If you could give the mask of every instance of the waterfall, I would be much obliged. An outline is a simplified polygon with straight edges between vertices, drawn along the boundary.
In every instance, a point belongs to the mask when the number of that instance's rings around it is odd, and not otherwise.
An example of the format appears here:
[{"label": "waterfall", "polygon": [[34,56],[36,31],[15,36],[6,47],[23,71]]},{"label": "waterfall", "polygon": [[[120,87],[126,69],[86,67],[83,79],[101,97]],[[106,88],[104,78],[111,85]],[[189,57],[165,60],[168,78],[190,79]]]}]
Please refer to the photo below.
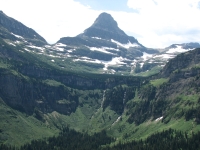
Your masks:
[{"label": "waterfall", "polygon": [[116,124],[114,123],[116,123],[120,120],[122,116],[119,116],[116,121],[112,124],[112,126]]},{"label": "waterfall", "polygon": [[[116,121],[112,124],[112,126],[116,124],[121,118],[123,116],[119,116]],[[124,92],[123,103],[124,104],[125,103],[126,93],[127,92]]]},{"label": "waterfall", "polygon": [[103,108],[103,104],[105,99],[105,94],[106,90],[104,90],[103,93],[103,98],[102,99],[100,108],[98,108],[96,112],[92,115],[91,120],[94,116],[95,115],[96,115],[100,109],[101,108]]},{"label": "waterfall", "polygon": [[103,98],[101,104],[101,108],[103,108],[103,104],[105,99],[105,94],[106,90],[104,90],[103,94]]},{"label": "waterfall", "polygon": [[125,103],[126,93],[127,92],[124,92],[123,103],[124,104]]}]

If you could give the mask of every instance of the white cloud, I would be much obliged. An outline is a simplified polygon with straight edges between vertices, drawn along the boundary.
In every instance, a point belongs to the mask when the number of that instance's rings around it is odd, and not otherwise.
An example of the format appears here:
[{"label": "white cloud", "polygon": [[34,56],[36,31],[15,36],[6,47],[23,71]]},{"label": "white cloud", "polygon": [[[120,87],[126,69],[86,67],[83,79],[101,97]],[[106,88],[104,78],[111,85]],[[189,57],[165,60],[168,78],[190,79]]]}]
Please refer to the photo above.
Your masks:
[{"label": "white cloud", "polygon": [[[134,11],[131,13],[119,11],[108,11],[118,23],[119,27],[127,33],[127,34],[132,35],[142,44],[147,47],[160,47],[160,48],[169,46],[170,44],[188,42],[200,42],[200,23],[199,19],[200,14],[199,5],[200,4],[199,0],[128,0],[127,5],[131,8],[137,11],[137,13]],[[34,29],[50,43],[54,43],[62,37],[71,36],[75,36],[83,31],[91,25],[102,11],[97,11],[87,6],[82,5],[74,0],[16,0],[0,0],[0,10],[4,11],[4,13],[13,18]]]},{"label": "white cloud", "polygon": [[6,14],[20,21],[24,24],[34,29],[48,41],[52,43],[56,42],[62,37],[71,36],[75,36],[82,32],[92,24],[100,12],[93,10],[86,6],[84,6],[79,3],[72,0],[33,0],[16,0],[18,1],[12,0],[0,0],[1,6],[0,4],[0,9]]},{"label": "white cloud", "polygon": [[[131,21],[131,23],[137,32],[136,33],[140,35],[139,39],[141,43],[146,43],[146,46],[150,46],[157,47],[161,46],[164,47],[171,43],[192,42],[192,40],[199,42],[200,40],[199,33],[194,34],[194,33],[189,32],[195,30],[200,32],[200,23],[197,18],[200,16],[199,4],[199,0],[140,0],[140,2],[137,0],[128,0],[127,4],[129,7],[137,10],[139,19],[135,22]],[[193,34],[196,37],[192,37]],[[138,26],[141,25],[141,27]]]},{"label": "white cloud", "polygon": [[152,0],[128,0],[127,5],[131,8],[141,11],[141,10],[145,9],[145,10],[150,8],[150,9],[155,6],[155,2]]}]

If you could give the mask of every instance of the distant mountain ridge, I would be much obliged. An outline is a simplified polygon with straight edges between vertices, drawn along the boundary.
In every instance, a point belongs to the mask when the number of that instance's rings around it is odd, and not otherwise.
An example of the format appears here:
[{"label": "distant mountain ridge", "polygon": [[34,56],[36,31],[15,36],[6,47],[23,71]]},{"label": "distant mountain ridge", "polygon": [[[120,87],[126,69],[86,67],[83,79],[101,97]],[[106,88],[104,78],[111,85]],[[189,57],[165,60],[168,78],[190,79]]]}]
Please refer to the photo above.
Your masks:
[{"label": "distant mountain ridge", "polygon": [[176,44],[173,44],[170,46],[164,49],[177,48],[179,46],[180,46],[184,49],[190,49],[199,48],[200,46],[200,44],[196,42],[192,42],[188,43]]},{"label": "distant mountain ridge", "polygon": [[[18,21],[8,16],[1,11],[0,14],[0,29],[1,33],[0,35],[8,44],[16,46],[19,45],[23,47],[19,51],[26,51],[49,56],[50,61],[63,69],[68,69],[72,70],[76,69],[75,65],[81,65],[84,69],[80,71],[87,72],[108,74],[131,75],[141,73],[153,74],[158,73],[160,69],[164,66],[169,59],[174,58],[178,54],[191,50],[195,48],[200,47],[199,43],[194,43],[174,44],[162,50],[158,49],[147,48],[137,41],[137,39],[131,36],[128,36],[124,31],[119,28],[117,23],[114,19],[110,14],[104,12],[99,15],[92,25],[88,28],[82,33],[74,37],[63,37],[54,44],[51,45],[47,43],[43,37],[42,37],[32,29],[27,27]],[[54,59],[50,59],[51,57],[60,58],[60,60],[55,61]],[[70,61],[70,64],[67,62]]]}]

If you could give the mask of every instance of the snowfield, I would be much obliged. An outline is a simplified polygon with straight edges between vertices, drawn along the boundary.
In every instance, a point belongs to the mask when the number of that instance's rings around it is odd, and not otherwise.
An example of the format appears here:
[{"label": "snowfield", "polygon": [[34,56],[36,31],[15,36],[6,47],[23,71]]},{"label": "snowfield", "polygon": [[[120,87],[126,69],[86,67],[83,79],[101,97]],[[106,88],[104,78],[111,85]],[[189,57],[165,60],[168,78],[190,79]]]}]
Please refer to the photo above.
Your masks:
[{"label": "snowfield", "polygon": [[131,47],[138,47],[140,46],[136,43],[131,43],[130,40],[127,44],[123,44],[119,42],[112,39],[111,38],[111,42],[115,43],[119,46],[123,47],[127,49]]},{"label": "snowfield", "polygon": [[54,46],[57,47],[66,47],[67,45],[62,43],[58,43]]},{"label": "snowfield", "polygon": [[40,50],[42,51],[46,48],[40,47],[39,47],[31,45],[27,45],[27,47]]},{"label": "snowfield", "polygon": [[114,54],[105,50],[107,49],[104,47],[100,48],[94,47],[87,47],[92,51],[98,51],[109,54]]},{"label": "snowfield", "polygon": [[141,57],[144,61],[148,60],[148,59],[153,57],[153,55],[151,54],[149,54],[145,52],[143,52],[143,56]]},{"label": "snowfield", "polygon": [[183,49],[182,46],[177,45],[176,44],[177,48],[173,48],[169,49],[166,53],[170,54],[179,53],[183,53],[194,49]]}]

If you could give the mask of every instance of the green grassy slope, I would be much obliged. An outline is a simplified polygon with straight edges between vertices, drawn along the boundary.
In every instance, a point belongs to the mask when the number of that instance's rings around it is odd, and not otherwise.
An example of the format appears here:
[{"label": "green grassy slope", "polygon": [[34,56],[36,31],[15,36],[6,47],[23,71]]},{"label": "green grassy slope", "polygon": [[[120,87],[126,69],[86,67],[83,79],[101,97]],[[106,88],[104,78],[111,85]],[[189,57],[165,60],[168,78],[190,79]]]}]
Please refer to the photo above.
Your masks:
[{"label": "green grassy slope", "polygon": [[1,119],[0,128],[0,143],[4,143],[6,144],[20,146],[34,139],[43,139],[43,138],[55,135],[59,134],[58,133],[58,129],[53,127],[51,127],[42,122],[38,120],[33,116],[29,116],[25,114],[15,110],[11,108],[4,103],[2,99],[0,99],[0,121]]}]

